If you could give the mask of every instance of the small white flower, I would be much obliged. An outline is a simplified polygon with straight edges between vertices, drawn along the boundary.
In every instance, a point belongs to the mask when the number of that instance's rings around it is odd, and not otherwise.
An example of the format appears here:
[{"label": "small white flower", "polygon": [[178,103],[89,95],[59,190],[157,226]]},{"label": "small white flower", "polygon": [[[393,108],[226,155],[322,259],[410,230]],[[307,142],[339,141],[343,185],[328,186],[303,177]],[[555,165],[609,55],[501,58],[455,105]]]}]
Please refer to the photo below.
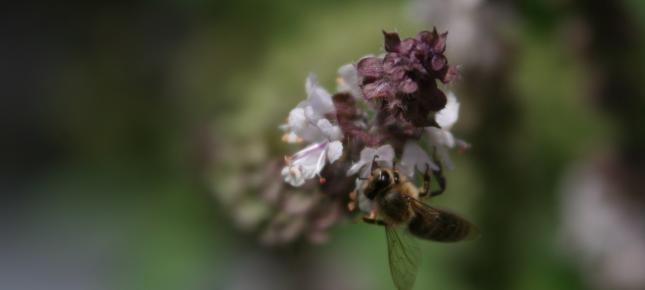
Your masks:
[{"label": "small white flower", "polygon": [[430,169],[434,170],[438,170],[439,168],[432,160],[424,150],[414,141],[409,141],[405,144],[401,158],[400,171],[409,177],[413,177],[415,173],[415,169],[423,172],[426,170],[426,166],[430,166]]},{"label": "small white flower", "polygon": [[287,132],[282,139],[289,143],[298,143],[304,141],[312,144],[299,151],[287,160],[287,165],[281,170],[285,181],[295,187],[303,185],[305,181],[319,175],[327,162],[332,163],[341,157],[343,152],[343,146],[340,141],[343,137],[340,127],[332,124],[325,116],[336,112],[331,96],[324,88],[320,86],[314,74],[310,74],[305,83],[305,90],[308,98],[291,111],[286,124],[280,127]]},{"label": "small white flower", "polygon": [[287,165],[282,169],[281,173],[285,181],[295,187],[303,185],[306,181],[319,175],[327,162],[332,163],[339,159],[342,155],[343,147],[342,143],[339,141],[328,142],[330,141],[323,141],[325,142],[311,144],[287,159]]},{"label": "small white flower", "polygon": [[280,127],[287,132],[282,139],[289,143],[295,143],[303,141],[318,143],[327,140],[338,140],[342,139],[342,130],[337,126],[332,125],[330,121],[326,119],[325,115],[335,113],[335,108],[331,96],[325,89],[320,86],[314,74],[310,74],[305,83],[305,89],[307,94],[307,98],[304,102],[299,103],[297,107],[291,110],[286,124]]},{"label": "small white flower", "polygon": [[440,111],[436,114],[435,118],[436,122],[440,125],[440,127],[446,130],[450,130],[451,128],[456,122],[458,120],[460,104],[457,99],[456,95],[450,90],[447,95],[447,102],[445,107]]},{"label": "small white flower", "polygon": [[352,165],[348,171],[346,175],[353,175],[360,171],[360,176],[365,177],[371,174],[372,168],[372,162],[375,161],[381,166],[391,167],[394,156],[394,151],[391,145],[387,144],[376,148],[367,147],[362,150],[360,156],[360,160]]},{"label": "small white flower", "polygon": [[450,131],[451,127],[455,124],[458,119],[459,113],[459,103],[456,96],[453,92],[448,92],[447,97],[447,103],[445,107],[434,116],[437,123],[441,128],[431,127],[426,127],[426,129],[430,143],[434,146],[441,161],[450,169],[454,167],[448,153],[447,149],[455,147],[457,145],[463,148],[468,148],[469,144],[461,140],[454,138],[453,134]]},{"label": "small white flower", "polygon": [[345,64],[338,69],[337,88],[337,92],[347,92],[351,93],[354,97],[358,99],[362,99],[362,94],[361,90],[359,86],[359,77],[356,68],[354,64]]}]

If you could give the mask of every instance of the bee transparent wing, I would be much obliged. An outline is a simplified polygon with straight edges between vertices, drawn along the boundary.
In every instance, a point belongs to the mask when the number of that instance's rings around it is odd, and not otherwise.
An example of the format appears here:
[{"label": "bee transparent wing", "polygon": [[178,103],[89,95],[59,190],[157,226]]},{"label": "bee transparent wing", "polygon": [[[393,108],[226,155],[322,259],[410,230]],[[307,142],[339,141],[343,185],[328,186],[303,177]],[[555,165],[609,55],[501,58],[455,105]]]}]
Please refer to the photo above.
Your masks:
[{"label": "bee transparent wing", "polygon": [[416,214],[420,216],[424,222],[417,225],[411,224],[410,229],[415,235],[425,239],[442,242],[453,242],[465,240],[472,240],[478,238],[480,234],[479,230],[476,226],[460,216],[447,210],[437,208],[430,206],[419,200],[413,199],[411,204]]},{"label": "bee transparent wing", "polygon": [[398,290],[411,290],[415,282],[421,259],[421,251],[415,239],[410,235],[402,231],[402,229],[392,226],[386,226],[385,228],[387,241],[390,272],[393,280]]}]

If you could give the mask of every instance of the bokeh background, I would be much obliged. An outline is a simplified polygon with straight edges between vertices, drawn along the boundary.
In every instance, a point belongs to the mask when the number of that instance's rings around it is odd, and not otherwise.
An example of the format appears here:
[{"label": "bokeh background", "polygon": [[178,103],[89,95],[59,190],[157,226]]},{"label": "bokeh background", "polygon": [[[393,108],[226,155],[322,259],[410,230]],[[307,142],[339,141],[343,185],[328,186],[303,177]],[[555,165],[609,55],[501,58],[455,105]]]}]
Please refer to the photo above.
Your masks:
[{"label": "bokeh background", "polygon": [[462,79],[451,86],[462,102],[461,119],[452,131],[472,144],[472,149],[453,158],[457,168],[448,173],[449,189],[436,203],[454,209],[478,224],[484,235],[477,241],[452,245],[424,243],[424,262],[414,289],[645,289],[645,87],[642,82],[645,71],[645,2],[637,0],[520,0],[303,1],[287,0],[263,1],[166,1],[97,2],[78,4],[27,3],[4,5],[0,16],[1,129],[0,289],[394,289],[388,273],[385,237],[381,229],[348,221],[333,227],[327,243],[268,246],[261,242],[254,219],[263,211],[245,202],[255,194],[244,186],[258,164],[294,151],[280,142],[279,124],[304,96],[303,83],[308,72],[316,72],[324,85],[333,90],[337,67],[382,50],[382,29],[399,31],[404,37],[432,27],[449,31],[447,54],[452,64],[461,64]]}]

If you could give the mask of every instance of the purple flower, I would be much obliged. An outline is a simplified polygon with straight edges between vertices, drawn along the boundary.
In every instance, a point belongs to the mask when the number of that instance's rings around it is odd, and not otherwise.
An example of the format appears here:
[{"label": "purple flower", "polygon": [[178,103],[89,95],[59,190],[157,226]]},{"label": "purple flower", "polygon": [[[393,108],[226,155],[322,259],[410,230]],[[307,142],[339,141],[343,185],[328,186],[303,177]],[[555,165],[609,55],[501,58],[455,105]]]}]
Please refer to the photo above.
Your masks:
[{"label": "purple flower", "polygon": [[342,131],[342,132],[346,139],[346,141],[351,139],[355,142],[359,142],[359,145],[374,146],[379,144],[383,141],[383,137],[373,134],[369,134],[367,131],[367,126],[364,114],[361,114],[358,108],[357,109],[355,98],[354,99],[350,93],[337,93],[332,97],[336,110],[336,116],[337,122]]},{"label": "purple flower", "polygon": [[367,57],[360,60],[357,64],[357,72],[361,79],[360,86],[364,98],[369,101],[378,101],[387,115],[380,118],[386,123],[406,121],[417,127],[436,126],[435,122],[429,115],[442,109],[446,103],[446,97],[437,86],[437,81],[447,83],[459,77],[457,68],[449,66],[445,55],[447,32],[440,34],[434,28],[433,31],[422,31],[414,38],[401,39],[397,33],[383,31],[386,54],[382,57]]},{"label": "purple flower", "polygon": [[[286,159],[286,164],[279,173],[284,181],[292,186],[269,191],[282,207],[263,236],[266,241],[288,242],[302,235],[319,242],[326,240],[326,230],[346,214],[355,209],[371,212],[375,206],[362,192],[364,178],[372,173],[372,166],[391,167],[398,162],[401,173],[414,180],[417,172],[430,168],[437,171],[442,164],[452,167],[447,150],[454,147],[468,147],[467,143],[455,138],[449,131],[458,118],[459,104],[454,94],[441,92],[438,82],[447,83],[459,76],[457,70],[449,65],[445,56],[447,32],[440,34],[435,31],[421,31],[416,37],[401,39],[398,33],[383,32],[385,53],[378,57],[371,56],[362,58],[355,64],[347,64],[338,68],[337,93],[331,94],[321,87],[313,74],[308,77],[305,85],[307,98],[290,111],[286,124],[280,127],[286,132],[282,139],[288,143],[305,143],[302,149]],[[311,192],[315,195],[291,196],[297,192]],[[307,182],[317,176],[319,182]],[[290,191],[279,194],[284,188]]]}]

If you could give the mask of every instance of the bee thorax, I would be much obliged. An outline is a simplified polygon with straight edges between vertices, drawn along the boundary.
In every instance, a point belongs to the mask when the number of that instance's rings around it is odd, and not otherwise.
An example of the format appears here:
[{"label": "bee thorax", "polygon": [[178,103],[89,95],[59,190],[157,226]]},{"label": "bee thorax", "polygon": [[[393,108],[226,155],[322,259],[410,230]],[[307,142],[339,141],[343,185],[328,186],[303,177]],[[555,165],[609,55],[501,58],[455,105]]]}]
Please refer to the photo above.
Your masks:
[{"label": "bee thorax", "polygon": [[379,201],[379,208],[381,212],[385,219],[391,223],[395,223],[395,224],[408,222],[412,216],[409,204],[405,196],[398,192],[388,192],[382,196]]}]

